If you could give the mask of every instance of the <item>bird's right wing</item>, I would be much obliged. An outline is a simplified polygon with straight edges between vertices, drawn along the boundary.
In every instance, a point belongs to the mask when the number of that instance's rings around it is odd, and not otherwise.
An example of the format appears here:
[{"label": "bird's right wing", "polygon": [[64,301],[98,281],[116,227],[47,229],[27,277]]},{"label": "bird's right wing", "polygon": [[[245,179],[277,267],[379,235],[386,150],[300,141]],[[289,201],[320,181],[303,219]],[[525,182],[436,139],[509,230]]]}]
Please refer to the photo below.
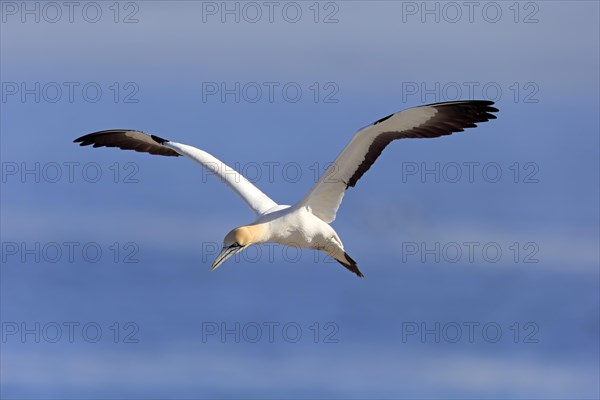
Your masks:
[{"label": "bird's right wing", "polygon": [[296,205],[306,208],[325,222],[329,223],[335,220],[336,214],[346,190],[350,187],[354,187],[357,182],[374,163],[388,144],[394,140],[408,138],[432,138],[463,131],[466,128],[476,127],[478,123],[485,122],[496,117],[493,113],[498,111],[491,101],[479,100],[457,101],[431,104],[408,109],[389,115],[358,131],[342,152],[329,167],[305,197]]},{"label": "bird's right wing", "polygon": [[117,147],[124,150],[133,150],[157,155],[170,156],[176,156],[183,155],[197,162],[215,174],[245,201],[258,216],[278,205],[243,176],[210,154],[195,147],[170,141],[153,135],[148,135],[140,131],[128,130],[107,130],[89,134],[74,140],[82,146],[93,145],[93,147]]}]

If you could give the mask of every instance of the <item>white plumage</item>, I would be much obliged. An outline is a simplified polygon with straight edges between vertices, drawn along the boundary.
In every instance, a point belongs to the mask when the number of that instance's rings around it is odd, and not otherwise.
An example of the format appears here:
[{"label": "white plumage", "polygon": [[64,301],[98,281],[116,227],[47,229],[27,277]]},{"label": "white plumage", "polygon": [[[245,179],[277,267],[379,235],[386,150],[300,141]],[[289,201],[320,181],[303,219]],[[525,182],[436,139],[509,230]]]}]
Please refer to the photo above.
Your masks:
[{"label": "white plumage", "polygon": [[329,223],[334,221],[345,192],[349,187],[353,187],[391,141],[406,138],[432,138],[459,132],[466,128],[475,127],[477,123],[496,118],[492,113],[497,112],[491,101],[473,100],[430,104],[405,110],[385,117],[358,131],[347,145],[303,199],[293,206],[279,205],[241,175],[210,154],[197,148],[133,130],[107,130],[86,135],[74,140],[84,146],[93,144],[93,147],[115,147],[166,156],[185,156],[199,163],[213,172],[246,202],[256,215],[255,223],[233,229],[225,237],[222,251],[211,266],[214,270],[228,258],[252,244],[274,242],[284,245],[324,251],[358,276],[363,277],[356,263],[345,251],[341,240]]}]

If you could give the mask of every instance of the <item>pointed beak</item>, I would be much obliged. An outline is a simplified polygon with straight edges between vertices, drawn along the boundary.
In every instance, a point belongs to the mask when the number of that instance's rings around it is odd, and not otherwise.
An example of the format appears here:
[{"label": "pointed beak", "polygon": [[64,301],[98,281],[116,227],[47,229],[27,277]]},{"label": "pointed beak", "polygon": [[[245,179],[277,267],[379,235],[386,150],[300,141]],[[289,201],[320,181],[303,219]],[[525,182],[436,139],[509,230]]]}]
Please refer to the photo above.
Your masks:
[{"label": "pointed beak", "polygon": [[229,258],[239,252],[244,248],[244,246],[234,245],[228,247],[224,247],[216,258],[212,265],[211,270],[215,270],[218,267]]}]

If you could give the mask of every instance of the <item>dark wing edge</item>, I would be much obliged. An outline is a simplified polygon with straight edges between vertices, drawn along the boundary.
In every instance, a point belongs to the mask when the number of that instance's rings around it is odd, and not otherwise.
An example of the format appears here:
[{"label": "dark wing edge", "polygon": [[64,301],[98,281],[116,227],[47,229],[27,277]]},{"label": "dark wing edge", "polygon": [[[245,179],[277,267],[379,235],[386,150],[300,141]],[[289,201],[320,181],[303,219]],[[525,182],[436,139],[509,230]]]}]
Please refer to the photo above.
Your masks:
[{"label": "dark wing edge", "polygon": [[91,133],[80,137],[74,140],[74,143],[80,143],[80,146],[84,146],[93,145],[94,148],[101,147],[116,147],[125,150],[133,150],[139,152],[143,152],[155,155],[167,156],[171,156],[175,157],[180,156],[177,152],[163,145],[166,140],[153,135],[149,135],[139,131],[122,129],[116,129],[114,130],[107,130]]},{"label": "dark wing edge", "polygon": [[[358,181],[374,163],[389,143],[396,139],[413,138],[434,138],[464,131],[464,129],[477,127],[477,123],[485,122],[497,118],[493,113],[500,111],[494,106],[494,101],[482,100],[472,100],[468,101],[455,101],[429,104],[417,107],[432,107],[439,111],[436,115],[421,125],[407,130],[396,132],[386,132],[379,134],[370,146],[364,159],[347,183],[346,189],[355,186]],[[377,121],[373,125],[379,124],[394,115],[394,113]]]}]

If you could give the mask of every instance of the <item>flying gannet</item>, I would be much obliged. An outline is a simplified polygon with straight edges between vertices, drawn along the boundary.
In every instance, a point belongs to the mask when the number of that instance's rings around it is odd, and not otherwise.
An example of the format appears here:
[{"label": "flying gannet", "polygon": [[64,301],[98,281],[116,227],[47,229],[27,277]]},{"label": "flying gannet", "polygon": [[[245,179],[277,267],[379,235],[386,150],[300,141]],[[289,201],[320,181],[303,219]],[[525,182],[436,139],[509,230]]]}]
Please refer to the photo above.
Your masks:
[{"label": "flying gannet", "polygon": [[197,148],[133,130],[116,129],[97,132],[80,137],[74,141],[82,146],[111,147],[165,156],[185,156],[199,163],[214,173],[245,201],[257,216],[253,223],[235,228],[225,236],[222,249],[212,265],[212,271],[230,257],[251,245],[272,242],[284,245],[323,251],[359,277],[364,277],[356,263],[345,251],[339,236],[329,224],[335,220],[337,211],[347,189],[355,186],[357,182],[372,165],[391,141],[406,138],[431,138],[447,135],[477,126],[476,124],[497,118],[491,113],[498,112],[492,101],[474,100],[437,103],[410,108],[387,116],[358,131],[349,143],[305,196],[293,206],[277,204],[244,177],[213,156]]}]

